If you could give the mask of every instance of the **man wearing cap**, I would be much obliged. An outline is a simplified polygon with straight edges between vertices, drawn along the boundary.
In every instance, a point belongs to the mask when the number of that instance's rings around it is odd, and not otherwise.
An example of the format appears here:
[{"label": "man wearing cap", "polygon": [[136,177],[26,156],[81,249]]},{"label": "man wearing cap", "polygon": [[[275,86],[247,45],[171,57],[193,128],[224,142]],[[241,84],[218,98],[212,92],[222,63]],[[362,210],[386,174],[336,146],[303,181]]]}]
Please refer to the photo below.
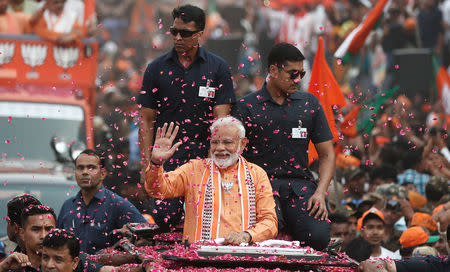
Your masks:
[{"label": "man wearing cap", "polygon": [[400,250],[400,253],[403,258],[411,257],[413,250],[417,247],[427,244],[431,246],[440,239],[438,235],[430,236],[424,228],[420,226],[413,226],[404,231],[400,237],[399,241],[402,247]]},{"label": "man wearing cap", "polygon": [[410,217],[411,219],[414,211],[413,211],[408,200],[408,191],[400,185],[396,184],[385,184],[377,187],[375,191],[369,195],[371,199],[377,202],[374,206],[381,210],[385,218],[385,237],[382,246],[394,252],[400,249],[401,246],[398,240],[400,238],[402,231],[395,228],[395,224],[404,216],[405,218],[405,222],[409,222]]},{"label": "man wearing cap", "polygon": [[358,221],[358,229],[362,238],[369,242],[373,247],[372,251],[371,258],[382,258],[401,259],[400,255],[389,250],[381,246],[382,241],[385,237],[385,219],[383,213],[379,210],[375,208],[371,208],[363,214],[361,218]]}]

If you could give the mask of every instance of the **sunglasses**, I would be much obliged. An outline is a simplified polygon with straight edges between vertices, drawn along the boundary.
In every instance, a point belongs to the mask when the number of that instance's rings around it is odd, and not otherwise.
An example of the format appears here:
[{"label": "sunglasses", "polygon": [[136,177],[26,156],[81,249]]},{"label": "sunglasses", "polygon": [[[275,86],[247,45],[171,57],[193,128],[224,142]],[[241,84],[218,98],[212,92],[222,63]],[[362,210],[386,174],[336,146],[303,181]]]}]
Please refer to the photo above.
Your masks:
[{"label": "sunglasses", "polygon": [[304,76],[305,76],[306,72],[305,70],[292,70],[286,71],[283,67],[283,71],[284,71],[290,75],[290,79],[293,80],[297,79],[299,76],[301,80]]},{"label": "sunglasses", "polygon": [[182,38],[185,38],[190,37],[194,34],[200,32],[200,30],[193,30],[179,29],[172,27],[169,28],[170,33],[174,36],[177,36],[179,33]]}]

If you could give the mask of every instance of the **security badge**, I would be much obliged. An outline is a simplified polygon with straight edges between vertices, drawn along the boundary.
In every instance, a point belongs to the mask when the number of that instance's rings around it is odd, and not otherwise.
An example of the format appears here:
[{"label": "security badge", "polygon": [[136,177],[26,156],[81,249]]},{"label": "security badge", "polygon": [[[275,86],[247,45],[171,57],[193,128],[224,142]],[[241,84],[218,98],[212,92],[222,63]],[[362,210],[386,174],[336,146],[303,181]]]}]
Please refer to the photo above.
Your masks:
[{"label": "security badge", "polygon": [[199,97],[210,98],[214,98],[215,96],[215,89],[214,87],[210,87],[210,81],[208,78],[206,86],[200,86],[199,89]]},{"label": "security badge", "polygon": [[308,135],[307,128],[302,128],[302,122],[303,121],[299,120],[299,126],[296,128],[292,128],[292,138],[299,139],[306,139]]}]

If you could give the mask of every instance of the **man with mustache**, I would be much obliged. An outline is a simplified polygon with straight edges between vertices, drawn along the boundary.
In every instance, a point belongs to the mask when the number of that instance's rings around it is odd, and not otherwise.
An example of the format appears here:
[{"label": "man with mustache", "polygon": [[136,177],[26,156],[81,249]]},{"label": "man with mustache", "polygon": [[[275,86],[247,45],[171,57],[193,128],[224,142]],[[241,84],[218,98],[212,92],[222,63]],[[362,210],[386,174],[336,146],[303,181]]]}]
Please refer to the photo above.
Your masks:
[{"label": "man with mustache", "polygon": [[89,254],[93,254],[99,250],[113,245],[117,240],[115,236],[110,234],[113,230],[122,228],[126,223],[145,223],[146,221],[134,205],[120,196],[103,187],[103,181],[107,173],[104,164],[104,156],[93,150],[85,149],[75,160],[75,178],[80,189],[77,195],[66,200],[63,205],[60,212],[57,223],[58,228],[69,230],[73,232],[80,239],[81,245],[81,251]]},{"label": "man with mustache", "polygon": [[[151,155],[156,129],[165,123],[174,122],[180,127],[176,141],[181,138],[185,143],[181,149],[169,160],[165,161],[165,169],[171,171],[192,159],[207,157],[208,151],[208,135],[207,130],[212,119],[228,115],[235,98],[230,71],[225,61],[220,57],[201,47],[199,43],[205,28],[205,13],[201,8],[190,5],[182,5],[172,10],[173,24],[169,29],[173,42],[174,47],[171,51],[159,57],[149,64],[144,74],[141,92],[138,98],[141,118],[139,133],[142,173],[144,173]],[[159,226],[177,225],[182,218],[183,204],[182,199],[174,199],[154,200],[156,213],[151,214]],[[142,174],[142,183],[145,178]]]},{"label": "man with mustache", "polygon": [[[325,201],[325,196],[332,177],[334,173],[335,157],[332,141],[332,134],[330,130],[322,107],[316,97],[311,93],[299,91],[298,86],[305,73],[303,66],[304,56],[295,46],[287,43],[281,43],[274,46],[269,53],[268,60],[268,78],[262,89],[246,96],[235,105],[232,115],[236,117],[243,122],[246,128],[249,141],[247,148],[243,154],[250,161],[260,166],[267,172],[273,188],[277,212],[279,231],[289,233],[294,239],[319,251],[327,247],[330,237],[330,226],[327,220],[328,212]],[[314,178],[309,168],[308,156],[310,140],[313,143],[319,158],[318,181]]]},{"label": "man with mustache", "polygon": [[155,141],[150,162],[147,168],[145,188],[152,197],[174,197],[185,196],[186,214],[183,236],[191,242],[223,238],[226,244],[238,245],[244,242],[257,242],[273,238],[277,233],[277,222],[272,189],[266,173],[260,167],[248,162],[240,155],[246,144],[245,130],[241,122],[232,117],[223,117],[215,121],[210,128],[211,133],[210,146],[210,159],[192,160],[171,172],[164,172],[163,163],[173,155],[182,144],[181,140],[173,145],[172,144],[179,130],[173,123],[165,124],[157,129]]}]

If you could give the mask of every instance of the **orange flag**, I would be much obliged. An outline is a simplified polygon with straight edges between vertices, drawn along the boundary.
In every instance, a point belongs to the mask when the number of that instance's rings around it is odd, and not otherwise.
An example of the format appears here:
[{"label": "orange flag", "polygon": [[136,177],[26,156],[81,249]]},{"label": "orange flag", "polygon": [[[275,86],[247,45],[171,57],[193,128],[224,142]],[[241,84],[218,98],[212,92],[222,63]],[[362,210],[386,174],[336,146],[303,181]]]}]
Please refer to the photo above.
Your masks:
[{"label": "orange flag", "polygon": [[340,128],[342,133],[347,136],[351,138],[356,137],[358,132],[356,122],[357,124],[357,120],[359,112],[362,106],[358,105],[352,109],[344,118],[343,122],[341,124]]},{"label": "orange flag", "polygon": [[95,16],[95,10],[96,12],[95,5],[95,0],[85,0],[84,3],[85,7],[84,12],[84,20],[83,27],[85,34],[88,23],[92,20],[93,20],[93,16]]},{"label": "orange flag", "polygon": [[[308,91],[317,97],[324,110],[329,126],[333,136],[333,142],[338,141],[338,131],[336,125],[332,108],[335,105],[342,107],[346,105],[346,101],[334,76],[326,61],[324,51],[323,41],[322,37],[319,37],[318,48],[315,57],[313,65],[309,84]],[[309,148],[309,164],[319,157],[318,156],[313,144],[310,141]]]}]

